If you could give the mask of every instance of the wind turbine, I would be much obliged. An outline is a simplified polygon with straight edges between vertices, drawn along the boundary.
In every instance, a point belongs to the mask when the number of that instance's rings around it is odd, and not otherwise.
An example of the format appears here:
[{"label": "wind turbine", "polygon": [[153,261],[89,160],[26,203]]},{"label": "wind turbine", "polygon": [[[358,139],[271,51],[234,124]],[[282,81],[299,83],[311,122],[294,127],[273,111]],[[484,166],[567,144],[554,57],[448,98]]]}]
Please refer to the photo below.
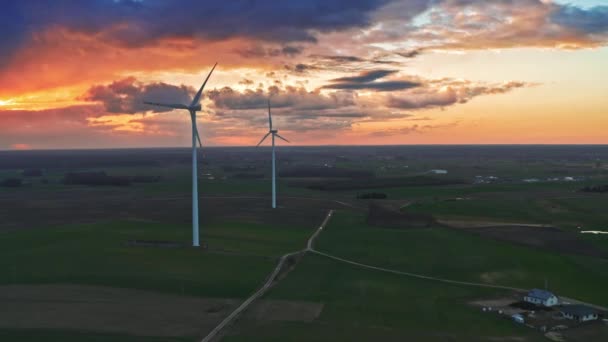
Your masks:
[{"label": "wind turbine", "polygon": [[268,100],[268,110],[269,130],[267,134],[266,134],[256,146],[256,147],[260,145],[270,135],[272,135],[272,208],[276,208],[276,177],[275,156],[275,136],[289,143],[289,141],[278,134],[278,130],[274,129],[273,130],[272,121],[270,106],[270,100]]},{"label": "wind turbine", "polygon": [[192,231],[192,243],[194,247],[199,247],[199,226],[198,203],[197,164],[197,150],[196,141],[202,147],[200,136],[196,124],[196,112],[201,110],[200,99],[204,88],[213,71],[217,65],[216,62],[202,85],[194,97],[190,105],[180,104],[171,104],[151,102],[144,101],[145,104],[176,109],[184,109],[189,111],[192,125]]}]

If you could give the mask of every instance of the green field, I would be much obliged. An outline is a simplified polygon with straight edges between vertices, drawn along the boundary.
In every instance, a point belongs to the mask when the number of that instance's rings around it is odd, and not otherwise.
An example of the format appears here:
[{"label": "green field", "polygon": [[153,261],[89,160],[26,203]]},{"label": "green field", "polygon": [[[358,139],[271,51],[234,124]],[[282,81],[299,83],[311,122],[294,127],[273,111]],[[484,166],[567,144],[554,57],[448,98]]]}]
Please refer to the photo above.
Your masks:
[{"label": "green field", "polygon": [[478,282],[524,288],[543,287],[545,278],[549,281],[551,288],[559,294],[595,303],[601,305],[608,306],[608,294],[605,290],[608,286],[608,260],[588,257],[555,253],[488,239],[457,230],[439,227],[428,229],[395,230],[368,226],[364,221],[364,215],[339,212],[333,218],[328,228],[319,239],[316,249],[330,254],[372,265],[404,271],[463,281]]},{"label": "green field", "polygon": [[273,299],[319,302],[325,305],[319,318],[310,323],[296,322],[263,322],[241,321],[235,329],[238,333],[225,339],[227,341],[341,341],[368,340],[401,341],[405,339],[443,341],[447,338],[455,340],[485,340],[490,337],[525,336],[536,338],[533,331],[514,325],[510,321],[483,314],[479,309],[467,305],[467,301],[486,296],[501,296],[501,291],[483,290],[442,284],[371,271],[344,264],[315,255],[307,255],[297,268],[270,293],[269,297]]},{"label": "green field", "polygon": [[162,248],[126,247],[126,241],[135,239],[180,241],[188,245],[191,234],[190,227],[138,222],[110,222],[88,225],[68,226],[59,228],[19,231],[0,234],[0,284],[21,283],[68,283],[124,287],[209,297],[241,298],[250,294],[263,280],[275,265],[278,256],[303,247],[309,234],[309,230],[274,228],[251,224],[229,223],[207,227],[202,239],[211,246],[208,252],[190,248]]},{"label": "green field", "polygon": [[[233,151],[204,156],[200,171],[201,241],[209,246],[209,250],[191,249],[190,203],[191,179],[188,153],[162,151],[142,165],[130,164],[129,151],[120,152],[121,162],[83,168],[75,167],[80,159],[46,170],[44,177],[25,177],[26,185],[20,188],[0,188],[0,213],[4,219],[0,237],[0,285],[21,284],[73,284],[144,290],[186,298],[242,301],[260,287],[283,254],[301,249],[329,208],[339,209],[315,244],[319,251],[365,264],[448,279],[524,288],[543,287],[546,280],[557,294],[608,307],[608,260],[532,248],[438,225],[427,229],[386,229],[366,224],[368,201],[355,199],[360,192],[378,192],[388,194],[386,205],[409,212],[429,214],[440,219],[552,224],[563,230],[606,230],[608,194],[578,192],[583,186],[607,183],[608,170],[596,167],[594,162],[571,155],[572,161],[564,161],[556,150],[548,160],[526,159],[513,152],[508,157],[484,159],[473,153],[463,156],[423,157],[428,148],[419,147],[415,158],[404,153],[398,158],[385,158],[356,147],[348,158],[336,158],[322,148],[279,156],[286,159],[280,167],[318,167],[328,164],[345,169],[372,171],[378,179],[365,184],[382,184],[384,177],[415,179],[433,169],[449,169],[449,178],[466,180],[470,184],[426,186],[418,185],[327,191],[312,190],[308,186],[320,182],[358,183],[347,178],[279,178],[279,210],[269,210],[270,178],[268,156],[254,152],[240,155]],[[455,341],[544,340],[541,334],[469,304],[473,301],[513,295],[510,291],[443,283],[365,269],[308,252],[261,300],[323,304],[316,320],[263,320],[247,314],[230,327],[223,341],[346,341],[369,340],[392,341]],[[202,337],[186,335],[175,338],[102,333],[98,331],[0,328],[0,341],[193,341]],[[160,175],[160,182],[134,183],[125,187],[66,185],[61,182],[65,173],[76,171],[104,171],[111,176]],[[183,242],[183,248],[128,247],[127,241],[137,239]],[[556,176],[582,176],[585,180],[524,183],[522,178],[547,178]],[[608,235],[578,235],[608,253]],[[497,183],[472,185],[475,175],[500,177]],[[0,169],[0,179],[21,176],[21,169]],[[351,210],[327,199],[349,202],[359,209]],[[239,173],[262,174],[264,178],[238,178]],[[94,166],[94,155],[82,159]]]},{"label": "green field", "polygon": [[0,340],[4,341],[37,342],[42,340],[50,342],[180,342],[193,341],[193,338],[152,337],[112,334],[96,334],[84,332],[80,333],[79,332],[36,329],[0,329]]}]

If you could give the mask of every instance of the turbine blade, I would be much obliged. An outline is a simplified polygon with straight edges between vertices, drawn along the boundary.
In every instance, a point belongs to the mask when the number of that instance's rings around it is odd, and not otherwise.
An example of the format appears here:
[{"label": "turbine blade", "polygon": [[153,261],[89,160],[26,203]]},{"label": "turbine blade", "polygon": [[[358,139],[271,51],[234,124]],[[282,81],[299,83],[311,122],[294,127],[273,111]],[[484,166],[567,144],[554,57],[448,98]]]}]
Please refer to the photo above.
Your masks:
[{"label": "turbine blade", "polygon": [[272,130],[272,122],[270,106],[270,101],[268,98],[268,110],[269,126],[270,130]]},{"label": "turbine blade", "polygon": [[216,62],[215,64],[209,73],[207,77],[197,93],[194,98],[190,106],[194,106],[199,103],[202,92],[207,82],[218,63]]},{"label": "turbine blade", "polygon": [[291,142],[281,136],[277,133],[275,133],[275,136],[289,143]]},{"label": "turbine blade", "polygon": [[266,134],[260,141],[256,146],[257,147],[264,142],[264,140],[271,134],[270,132]]},{"label": "turbine blade", "polygon": [[144,101],[144,104],[156,106],[171,108],[176,109],[188,109],[188,106],[181,104],[169,104],[152,102]]},{"label": "turbine blade", "polygon": [[201,140],[200,135],[196,126],[196,125],[194,126],[196,135],[199,145],[200,148],[202,148],[202,144]]},{"label": "turbine blade", "polygon": [[201,141],[199,132],[197,127],[194,121],[194,115],[196,114],[191,114],[191,121],[193,125],[194,130],[194,134],[195,134],[199,144],[199,147],[203,148],[202,147],[202,143]]}]

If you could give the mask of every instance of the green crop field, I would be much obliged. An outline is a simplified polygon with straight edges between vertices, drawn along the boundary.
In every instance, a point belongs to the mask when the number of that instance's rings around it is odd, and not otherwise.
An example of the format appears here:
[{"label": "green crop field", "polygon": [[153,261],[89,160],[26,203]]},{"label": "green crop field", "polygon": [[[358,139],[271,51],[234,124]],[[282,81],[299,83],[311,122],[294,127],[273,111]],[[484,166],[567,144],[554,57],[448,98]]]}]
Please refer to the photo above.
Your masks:
[{"label": "green crop field", "polygon": [[480,309],[467,305],[468,301],[485,296],[500,296],[502,292],[441,284],[363,269],[341,263],[315,255],[307,255],[292,273],[277,286],[268,296],[272,299],[314,302],[321,302],[324,306],[320,316],[312,322],[255,322],[247,319],[239,322],[234,334],[225,338],[225,341],[342,341],[368,340],[401,341],[405,339],[431,341],[444,341],[448,336],[455,340],[486,340],[493,337],[522,336],[536,338],[533,331],[514,325],[510,321],[481,313]]},{"label": "green crop field", "polygon": [[[311,322],[260,322],[244,318],[225,341],[279,341],[287,339],[297,341],[340,341],[376,339],[390,341],[402,340],[406,337],[416,340],[445,340],[446,336],[458,340],[486,340],[495,337],[517,336],[532,340],[542,340],[542,335],[503,319],[483,313],[467,303],[476,299],[501,297],[506,291],[442,283],[386,273],[362,268],[313,254],[307,254],[294,271],[270,292],[268,298],[275,299],[324,303],[323,310],[318,318]],[[427,229],[394,230],[368,226],[364,221],[365,215],[346,211],[336,213],[317,241],[316,249],[343,258],[375,266],[457,280],[529,288],[543,286],[545,279],[558,294],[592,302],[601,305],[608,305],[608,295],[605,291],[608,285],[608,260],[545,252],[490,240],[454,230],[438,227]]]},{"label": "green crop field", "polygon": [[188,248],[162,248],[128,247],[125,242],[134,239],[177,241],[189,244],[191,231],[188,226],[175,226],[145,222],[110,222],[94,224],[0,233],[0,284],[23,283],[66,283],[113,286],[212,297],[241,298],[251,293],[263,280],[275,265],[278,256],[304,246],[309,234],[309,230],[274,228],[252,224],[232,223],[210,226],[203,234],[203,239],[210,247],[209,252]]},{"label": "green crop field", "polygon": [[605,290],[608,286],[608,260],[539,250],[506,242],[495,241],[457,230],[439,227],[424,229],[394,230],[368,226],[364,221],[365,216],[346,212],[338,212],[332,219],[328,227],[318,240],[317,249],[330,254],[368,264],[409,272],[457,280],[478,282],[524,288],[543,287],[545,278],[549,281],[551,288],[561,295],[588,301],[601,305],[608,305],[608,294]]}]

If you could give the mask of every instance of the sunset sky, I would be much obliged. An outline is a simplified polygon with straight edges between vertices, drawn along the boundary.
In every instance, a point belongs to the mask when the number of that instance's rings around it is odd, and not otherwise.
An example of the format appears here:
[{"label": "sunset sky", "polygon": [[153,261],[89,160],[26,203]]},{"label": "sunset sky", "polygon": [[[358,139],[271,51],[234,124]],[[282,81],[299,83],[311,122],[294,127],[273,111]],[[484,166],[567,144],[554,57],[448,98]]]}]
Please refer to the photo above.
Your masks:
[{"label": "sunset sky", "polygon": [[445,144],[608,143],[608,0],[553,1],[545,0],[307,0],[303,1],[107,0],[8,1],[0,4],[0,149],[104,148],[189,146],[191,137],[187,111],[167,111],[142,104],[146,100],[188,103],[215,61],[220,62],[207,85],[198,119],[204,145],[254,145],[267,130],[266,101],[270,97],[276,127],[296,145],[353,144]]}]

